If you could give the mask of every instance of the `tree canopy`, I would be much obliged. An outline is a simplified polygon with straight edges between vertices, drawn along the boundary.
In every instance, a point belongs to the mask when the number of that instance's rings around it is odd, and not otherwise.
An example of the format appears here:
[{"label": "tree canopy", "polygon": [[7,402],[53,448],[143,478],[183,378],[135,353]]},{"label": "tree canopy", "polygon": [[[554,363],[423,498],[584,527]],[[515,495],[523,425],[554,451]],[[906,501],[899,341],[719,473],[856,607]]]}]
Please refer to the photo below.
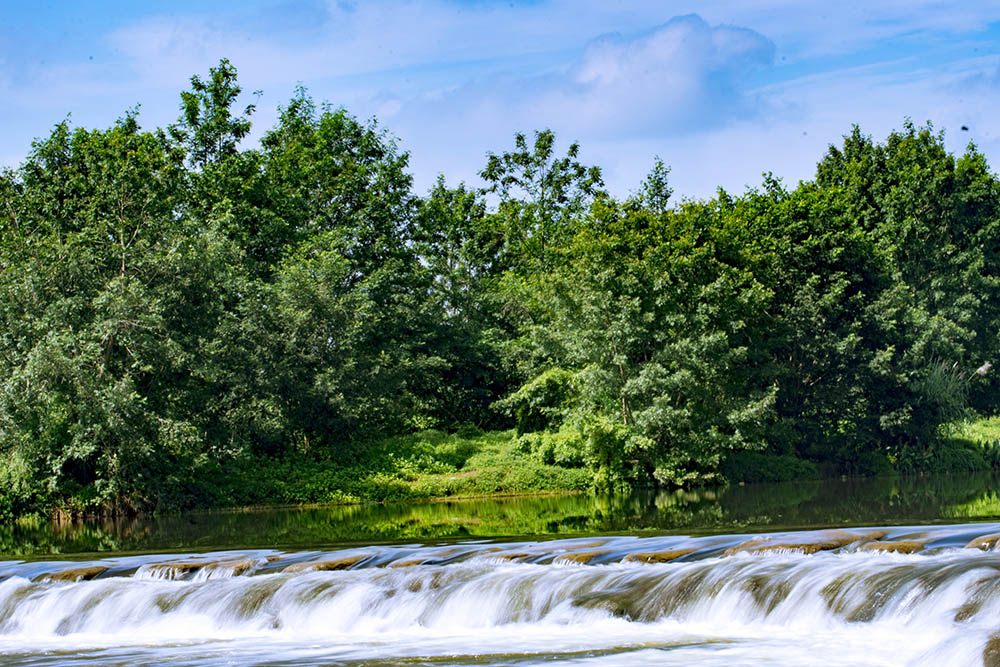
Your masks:
[{"label": "tree canopy", "polygon": [[256,147],[247,146],[254,105],[236,108],[241,95],[234,66],[225,60],[181,94],[180,118],[165,130],[144,131],[134,110],[103,131],[57,124],[18,167],[0,175],[0,510],[17,514],[59,505],[82,511],[132,511],[197,504],[203,475],[229,461],[262,462],[300,457],[335,467],[354,460],[376,439],[426,428],[516,428],[529,450],[569,443],[565,464],[591,467],[596,488],[718,481],[723,464],[736,451],[759,451],[808,459],[847,473],[869,469],[875,459],[917,470],[931,458],[940,427],[970,408],[993,411],[1000,387],[983,364],[997,362],[1000,326],[1000,183],[973,144],[958,158],[945,150],[942,134],[907,122],[880,144],[856,127],[820,159],[814,179],[790,188],[767,174],[759,187],[702,201],[672,200],[668,166],[659,159],[631,197],[618,200],[604,191],[600,168],[583,164],[575,142],[560,156],[551,130],[515,136],[512,150],[488,154],[480,185],[437,183],[426,195],[414,192],[406,154],[387,131],[297,91]]}]

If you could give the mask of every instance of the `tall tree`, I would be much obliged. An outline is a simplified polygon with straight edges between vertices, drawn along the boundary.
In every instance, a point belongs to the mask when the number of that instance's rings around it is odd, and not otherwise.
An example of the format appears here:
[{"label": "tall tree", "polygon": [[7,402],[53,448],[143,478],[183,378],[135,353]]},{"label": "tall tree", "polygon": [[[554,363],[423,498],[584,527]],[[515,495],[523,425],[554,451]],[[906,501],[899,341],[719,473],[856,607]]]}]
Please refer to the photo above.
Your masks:
[{"label": "tall tree", "polygon": [[571,143],[564,157],[557,157],[555,151],[555,134],[550,130],[536,131],[531,147],[524,133],[515,134],[515,150],[498,154],[488,153],[487,164],[480,174],[487,184],[484,192],[499,198],[498,210],[492,219],[501,244],[500,251],[509,267],[521,272],[549,269],[555,260],[553,252],[570,240],[581,214],[595,197],[602,194],[603,181],[599,167],[582,165],[578,160],[579,144]]},{"label": "tall tree", "polygon": [[182,197],[180,169],[156,135],[141,131],[133,112],[105,131],[71,130],[66,122],[58,125],[47,140],[38,141],[19,172],[6,175],[3,227],[19,231],[2,237],[3,283],[0,313],[4,383],[0,389],[0,444],[6,460],[14,462],[14,487],[68,493],[76,489],[82,502],[100,506],[143,507],[159,485],[159,475],[170,462],[197,453],[201,438],[190,416],[194,405],[185,389],[200,336],[210,329],[216,306],[214,249],[210,237],[194,237],[175,214]]},{"label": "tall tree", "polygon": [[[912,328],[914,337],[902,348],[909,353],[904,361],[913,386],[921,386],[940,364],[957,365],[966,378],[984,362],[992,362],[1000,352],[996,331],[1000,328],[1000,309],[994,296],[1000,288],[1000,249],[995,241],[1000,230],[1000,190],[983,157],[972,144],[958,160],[945,150],[943,134],[934,132],[930,125],[918,128],[908,121],[902,131],[892,132],[884,145],[877,144],[856,126],[840,148],[832,147],[817,168],[817,184],[836,192],[846,208],[846,213],[856,218],[887,257],[900,291],[923,313],[918,318],[922,325]],[[975,380],[972,399],[984,408],[996,402],[997,381],[989,377],[990,383]]]}]

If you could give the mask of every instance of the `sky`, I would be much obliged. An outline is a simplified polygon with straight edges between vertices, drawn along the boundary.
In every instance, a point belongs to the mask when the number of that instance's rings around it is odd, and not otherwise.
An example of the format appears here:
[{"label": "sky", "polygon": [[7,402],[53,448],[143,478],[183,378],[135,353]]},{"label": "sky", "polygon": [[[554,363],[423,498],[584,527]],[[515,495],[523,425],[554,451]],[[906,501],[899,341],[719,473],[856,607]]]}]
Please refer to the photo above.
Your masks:
[{"label": "sky", "polygon": [[635,191],[658,157],[671,167],[670,182],[679,198],[709,198],[720,186],[735,194],[760,184],[765,171],[792,185],[812,178],[817,161],[856,124],[880,141],[909,118],[918,125],[930,121],[956,154],[973,142],[996,169],[1000,161],[1000,11],[989,2],[926,0],[839,1],[759,0],[640,1],[636,0],[246,0],[0,3],[0,166],[17,167],[31,151],[31,142],[68,117],[77,127],[104,128],[138,104],[140,123],[147,129],[168,125],[179,116],[179,93],[225,57],[237,67],[246,103],[257,103],[251,143],[272,124],[299,84],[317,101],[344,108],[361,119],[375,118],[409,154],[416,191],[425,193],[441,173],[450,184],[477,184],[488,153],[512,149],[514,133],[553,129],[562,148],[579,141],[581,162],[600,165],[611,193],[621,197]]}]

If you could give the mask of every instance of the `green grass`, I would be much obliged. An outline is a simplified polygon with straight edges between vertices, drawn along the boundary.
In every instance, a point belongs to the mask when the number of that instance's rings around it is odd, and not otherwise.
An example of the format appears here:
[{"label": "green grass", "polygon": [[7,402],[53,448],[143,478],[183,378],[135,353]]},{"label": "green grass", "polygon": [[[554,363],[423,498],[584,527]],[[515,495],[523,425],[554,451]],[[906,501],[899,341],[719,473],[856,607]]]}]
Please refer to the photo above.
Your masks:
[{"label": "green grass", "polygon": [[180,509],[186,507],[230,507],[264,505],[324,503],[339,504],[454,497],[581,491],[590,487],[591,475],[587,470],[545,464],[518,448],[514,431],[451,434],[429,430],[410,435],[389,438],[373,443],[351,465],[296,457],[277,460],[246,459],[204,469],[187,488],[179,489],[174,501],[165,504]]},{"label": "green grass", "polygon": [[974,458],[981,458],[983,462],[982,467],[986,469],[1000,470],[1000,416],[992,416],[968,419],[951,425],[946,432],[946,440],[966,451],[972,453]]},{"label": "green grass", "polygon": [[[513,431],[485,432],[469,429],[453,434],[432,430],[374,441],[332,460],[302,453],[272,460],[246,456],[223,463],[207,461],[183,474],[167,475],[152,503],[158,512],[190,509],[315,504],[338,504],[587,491],[592,488],[595,472],[570,455],[579,447],[575,442],[561,443],[567,451],[533,446]],[[912,467],[913,472],[955,472],[1000,470],[1000,416],[962,421],[942,430],[942,438],[926,449]],[[749,452],[735,452],[725,460],[722,471],[731,483],[815,479],[819,475],[814,464],[789,457],[771,456]],[[0,493],[0,520],[26,514],[4,504],[4,494]]]},{"label": "green grass", "polygon": [[1000,417],[974,417],[945,425],[940,430],[940,437],[924,449],[916,452],[896,466],[904,472],[935,473],[951,473],[984,472],[991,470],[1000,470]]},{"label": "green grass", "polygon": [[1000,444],[1000,416],[992,416],[994,417],[979,418],[962,421],[952,426],[952,437],[984,448],[994,445]]}]

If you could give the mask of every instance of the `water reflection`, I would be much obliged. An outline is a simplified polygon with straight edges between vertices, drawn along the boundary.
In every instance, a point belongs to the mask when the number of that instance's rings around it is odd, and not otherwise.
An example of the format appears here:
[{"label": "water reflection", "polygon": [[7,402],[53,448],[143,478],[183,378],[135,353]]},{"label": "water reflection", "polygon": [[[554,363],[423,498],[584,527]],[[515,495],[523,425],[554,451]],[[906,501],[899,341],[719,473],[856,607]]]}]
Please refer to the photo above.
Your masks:
[{"label": "water reflection", "polygon": [[102,552],[197,551],[226,548],[326,546],[353,542],[426,541],[461,538],[516,536],[548,536],[599,533],[681,532],[695,534],[835,526],[898,525],[999,519],[998,477],[982,475],[842,481],[833,480],[613,496],[556,496],[439,502],[421,504],[350,506],[241,512],[202,513],[137,520],[56,524],[42,523],[0,526],[0,556],[19,557]]}]

